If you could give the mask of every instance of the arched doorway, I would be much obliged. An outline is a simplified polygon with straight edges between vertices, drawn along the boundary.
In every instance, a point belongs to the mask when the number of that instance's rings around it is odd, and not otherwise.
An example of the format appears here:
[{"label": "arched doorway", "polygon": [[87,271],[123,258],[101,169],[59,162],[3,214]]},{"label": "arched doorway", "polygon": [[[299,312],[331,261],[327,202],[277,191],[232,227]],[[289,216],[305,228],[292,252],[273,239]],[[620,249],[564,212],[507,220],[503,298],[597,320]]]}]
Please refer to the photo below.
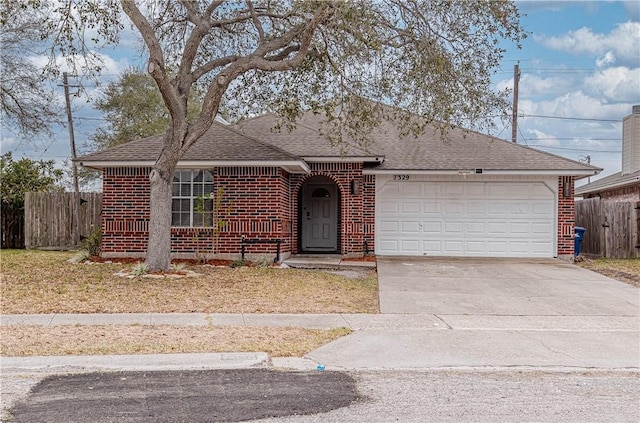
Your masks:
[{"label": "arched doorway", "polygon": [[339,253],[338,244],[339,212],[340,197],[338,188],[335,182],[328,177],[320,176],[314,176],[305,181],[300,190],[300,243],[302,252],[311,253]]}]

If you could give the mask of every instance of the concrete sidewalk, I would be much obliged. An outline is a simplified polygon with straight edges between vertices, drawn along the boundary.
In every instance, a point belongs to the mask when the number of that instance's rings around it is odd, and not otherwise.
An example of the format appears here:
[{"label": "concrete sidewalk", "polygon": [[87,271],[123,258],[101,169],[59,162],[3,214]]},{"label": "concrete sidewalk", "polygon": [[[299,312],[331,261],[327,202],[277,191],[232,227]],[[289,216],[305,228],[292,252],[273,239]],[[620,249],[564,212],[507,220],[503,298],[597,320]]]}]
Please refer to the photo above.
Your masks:
[{"label": "concrete sidewalk", "polygon": [[[637,316],[513,316],[410,314],[234,314],[178,313],[170,314],[147,313],[143,314],[89,314],[79,315],[57,314],[27,315],[0,315],[0,325],[147,325],[300,327],[318,329],[345,327],[353,329],[355,333],[339,339],[307,354],[306,359],[277,359],[273,362],[276,366],[306,369],[314,368],[316,363],[326,364],[327,368],[346,369],[400,369],[466,367],[511,367],[631,369],[640,370],[640,323]],[[121,363],[138,363],[139,359],[153,366],[161,366],[165,359],[178,360],[171,365],[176,367],[183,358],[188,369],[194,362],[214,366],[223,359],[213,354],[204,360],[196,355],[183,354],[162,356],[140,356],[137,360],[121,359],[123,357],[80,359],[59,357],[37,358],[2,358],[2,367],[42,367],[79,365],[84,362],[89,368],[94,360]],[[254,366],[269,361],[260,356],[257,361],[241,365]],[[104,368],[97,361],[95,368]]]},{"label": "concrete sidewalk", "polygon": [[565,332],[569,331],[586,332],[635,332],[639,331],[640,321],[637,316],[565,316],[561,315],[545,316],[515,315],[417,314],[251,314],[199,313],[116,313],[112,314],[48,314],[0,315],[0,326],[28,325],[41,326],[84,325],[146,325],[225,326],[278,327],[297,327],[313,329],[329,329],[343,327],[349,328],[355,331],[376,329],[401,330],[465,330],[488,331],[511,331],[516,330]]}]

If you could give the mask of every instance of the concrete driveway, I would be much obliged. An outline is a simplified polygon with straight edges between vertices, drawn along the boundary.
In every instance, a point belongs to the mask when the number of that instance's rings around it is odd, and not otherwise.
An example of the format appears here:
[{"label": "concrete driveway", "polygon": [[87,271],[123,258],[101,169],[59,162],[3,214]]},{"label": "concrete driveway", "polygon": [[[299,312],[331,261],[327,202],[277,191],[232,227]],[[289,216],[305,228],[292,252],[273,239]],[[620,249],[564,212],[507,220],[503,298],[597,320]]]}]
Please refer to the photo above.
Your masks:
[{"label": "concrete driveway", "polygon": [[456,315],[555,316],[638,316],[640,306],[638,289],[569,263],[554,259],[497,259],[397,257],[378,257],[378,270],[381,313],[407,313]]},{"label": "concrete driveway", "polygon": [[637,372],[640,367],[640,289],[558,260],[535,260],[378,257],[378,271],[381,314],[388,322],[388,327],[364,328],[311,352],[306,356],[318,362],[343,368],[385,368],[512,367],[602,369],[623,369]]}]

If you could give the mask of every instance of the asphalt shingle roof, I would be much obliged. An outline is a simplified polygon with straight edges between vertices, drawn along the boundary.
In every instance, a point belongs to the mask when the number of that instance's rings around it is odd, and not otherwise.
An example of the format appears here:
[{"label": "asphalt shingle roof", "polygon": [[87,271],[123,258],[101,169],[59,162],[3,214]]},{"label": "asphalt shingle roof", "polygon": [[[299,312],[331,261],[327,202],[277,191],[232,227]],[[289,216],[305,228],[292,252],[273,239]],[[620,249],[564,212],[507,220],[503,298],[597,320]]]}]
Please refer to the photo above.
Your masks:
[{"label": "asphalt shingle roof", "polygon": [[[457,128],[448,130],[444,138],[437,127],[433,127],[416,137],[412,135],[401,135],[397,127],[391,122],[384,122],[371,133],[371,143],[364,148],[359,146],[354,141],[346,140],[346,148],[349,156],[384,156],[386,161],[377,169],[386,170],[456,170],[481,168],[489,170],[562,170],[595,171],[600,169],[596,167],[476,132]],[[331,146],[328,140],[321,135],[322,117],[308,113],[293,130],[283,129],[279,132],[272,131],[276,121],[275,115],[267,115],[238,123],[244,134],[260,134],[260,138],[272,145],[277,146],[303,158],[335,156],[341,156],[341,146]]]},{"label": "asphalt shingle roof", "polygon": [[586,185],[576,188],[575,193],[577,195],[582,195],[588,193],[594,193],[603,191],[609,189],[631,185],[640,184],[640,170],[624,175],[619,172],[605,177]]},{"label": "asphalt shingle roof", "polygon": [[[244,160],[259,161],[282,161],[301,160],[291,154],[241,133],[229,126],[214,122],[211,128],[197,141],[191,147],[182,158],[183,161],[240,161]],[[147,161],[154,162],[158,157],[162,148],[163,135],[157,135],[117,146],[103,151],[86,155],[78,159],[81,162],[134,162]]]},{"label": "asphalt shingle roof", "polygon": [[[333,145],[322,135],[323,121],[322,116],[306,113],[293,129],[274,130],[277,120],[276,115],[270,114],[244,121],[232,126],[215,123],[185,154],[181,161],[299,161],[303,159],[334,157],[384,157],[384,161],[376,170],[466,170],[480,168],[487,170],[532,171],[578,171],[595,173],[599,168],[482,134],[461,129],[449,129],[444,139],[438,128],[433,127],[416,137],[412,135],[402,135],[392,122],[384,122],[372,132],[368,146],[362,146],[350,139],[345,139],[342,145]],[[103,151],[81,157],[77,160],[90,166],[92,162],[155,162],[161,150],[163,137],[159,135],[125,144]]]}]

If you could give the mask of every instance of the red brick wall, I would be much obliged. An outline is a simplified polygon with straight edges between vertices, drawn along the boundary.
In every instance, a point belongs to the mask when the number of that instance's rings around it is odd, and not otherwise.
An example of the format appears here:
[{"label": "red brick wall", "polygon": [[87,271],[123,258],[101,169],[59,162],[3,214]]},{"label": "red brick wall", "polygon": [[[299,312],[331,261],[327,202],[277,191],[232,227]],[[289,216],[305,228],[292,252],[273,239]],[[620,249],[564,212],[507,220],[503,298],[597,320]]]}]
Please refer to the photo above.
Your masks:
[{"label": "red brick wall", "polygon": [[640,201],[640,184],[637,185],[619,188],[586,195],[584,196],[585,200],[587,198],[599,197],[606,201],[620,201],[624,202],[631,201]]},{"label": "red brick wall", "polygon": [[[213,169],[215,193],[220,186],[224,188],[219,219],[225,223],[216,238],[214,228],[171,228],[172,252],[189,255],[219,253],[224,254],[239,254],[241,250],[241,237],[267,239],[283,239],[282,252],[291,251],[293,244],[291,230],[291,210],[289,194],[288,175],[278,167],[235,167]],[[142,256],[146,250],[148,235],[149,203],[150,189],[148,177],[150,168],[107,168],[103,173],[103,186],[102,251],[105,256]],[[247,252],[275,256],[276,244],[256,244],[247,247]]]},{"label": "red brick wall", "polygon": [[375,250],[375,175],[363,175],[363,229],[365,246],[367,251],[373,254]]},{"label": "red brick wall", "polygon": [[[246,239],[282,240],[281,252],[291,252],[293,244],[291,240],[288,174],[278,167],[235,167],[231,168],[218,168],[213,171],[216,193],[219,187],[224,187],[224,192],[221,218],[225,223],[219,235],[217,252],[223,254],[239,254],[241,250],[241,237],[245,235]],[[245,252],[275,256],[276,244],[257,244],[247,245]]]},{"label": "red brick wall", "polygon": [[[340,209],[338,239],[339,253],[346,256],[361,256],[364,252],[365,230],[365,223],[369,225],[367,229],[373,229],[374,216],[370,216],[370,210],[375,204],[370,204],[371,186],[367,188],[362,173],[362,163],[310,163],[311,172],[307,175],[292,175],[291,181],[292,191],[291,197],[292,209],[292,216],[297,217],[299,213],[300,197],[301,188],[305,181],[314,176],[324,176],[333,180],[336,184],[340,193]],[[297,253],[299,249],[298,241],[300,228],[294,223],[292,237],[295,241],[293,252]],[[351,191],[351,184],[354,179],[361,183],[360,194],[353,195]],[[371,232],[370,237],[369,249],[373,251],[373,235]],[[368,214],[365,218],[365,208]]]},{"label": "red brick wall", "polygon": [[148,201],[150,193],[149,176],[149,168],[106,168],[103,173],[102,233],[102,250],[104,255],[125,255],[129,253],[145,253],[148,236],[148,230],[149,208]]},{"label": "red brick wall", "polygon": [[[574,185],[574,178],[569,176],[562,176],[558,178],[558,238],[557,255],[574,255],[574,238],[575,216]],[[565,185],[569,187],[567,192],[568,196],[565,195]]]}]

